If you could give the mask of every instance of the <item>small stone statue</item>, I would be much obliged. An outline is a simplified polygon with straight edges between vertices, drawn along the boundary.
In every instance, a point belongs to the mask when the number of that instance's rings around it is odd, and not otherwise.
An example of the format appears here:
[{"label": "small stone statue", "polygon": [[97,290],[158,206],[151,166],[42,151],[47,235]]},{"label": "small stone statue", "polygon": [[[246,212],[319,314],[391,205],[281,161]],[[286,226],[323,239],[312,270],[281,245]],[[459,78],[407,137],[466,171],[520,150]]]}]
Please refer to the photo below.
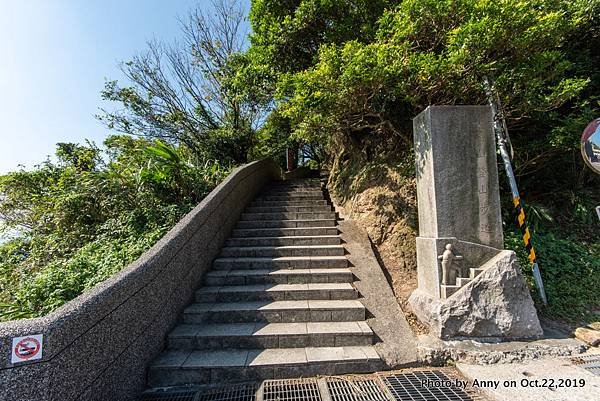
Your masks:
[{"label": "small stone statue", "polygon": [[441,260],[442,270],[442,284],[447,285],[455,285],[458,271],[458,266],[453,266],[453,260],[461,260],[462,256],[455,255],[452,251],[453,247],[452,244],[446,244],[444,253],[438,256],[438,259]]}]

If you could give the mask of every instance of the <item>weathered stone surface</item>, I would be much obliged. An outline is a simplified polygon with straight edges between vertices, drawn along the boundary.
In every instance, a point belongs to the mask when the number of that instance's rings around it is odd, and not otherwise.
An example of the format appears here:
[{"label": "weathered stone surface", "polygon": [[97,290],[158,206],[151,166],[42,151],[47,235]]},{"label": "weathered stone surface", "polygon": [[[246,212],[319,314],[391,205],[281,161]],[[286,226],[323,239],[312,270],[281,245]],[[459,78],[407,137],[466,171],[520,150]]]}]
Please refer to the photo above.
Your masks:
[{"label": "weathered stone surface", "polygon": [[600,331],[590,329],[581,327],[580,327],[575,330],[574,334],[577,338],[593,346],[597,346],[600,345]]},{"label": "weathered stone surface", "polygon": [[419,216],[419,236],[432,238],[452,237],[501,249],[503,244],[496,152],[491,109],[487,106],[430,106],[413,120],[413,127],[416,157],[418,210]]},{"label": "weathered stone surface", "polygon": [[444,246],[449,243],[455,245],[457,238],[434,238],[416,237],[417,253],[417,280],[419,289],[433,297],[440,298],[440,286],[442,274],[439,262],[437,257],[442,251]]},{"label": "weathered stone surface", "polygon": [[459,264],[463,269],[461,277],[469,277],[469,268],[479,267],[499,252],[499,249],[475,243],[465,241],[461,241],[454,237],[434,238],[416,237],[417,248],[418,278],[418,288],[422,291],[434,297],[441,298],[440,285],[442,276],[441,265],[438,259],[438,255],[442,254],[446,245],[452,244],[456,252],[464,258]]},{"label": "weathered stone surface", "polygon": [[528,288],[519,270],[515,253],[511,251],[502,251],[482,266],[483,272],[470,282],[445,300],[435,299],[423,291],[417,290],[412,294],[409,301],[415,313],[421,321],[429,325],[433,334],[443,339],[469,337],[513,339],[536,338],[543,334]]},{"label": "weathered stone surface", "polygon": [[[418,289],[436,299],[443,298],[455,289],[440,288],[442,277],[439,260],[447,245],[451,245],[457,252],[452,253],[460,263],[448,265],[451,273],[457,269],[478,267],[482,262],[477,254],[491,253],[481,249],[488,248],[493,251],[485,260],[494,255],[503,245],[503,239],[496,154],[491,108],[483,106],[430,106],[413,120],[419,223],[419,236],[417,240]],[[466,247],[458,246],[461,241]],[[463,252],[462,247],[469,252]]]},{"label": "weathered stone surface", "polygon": [[588,347],[580,341],[573,338],[555,337],[550,332],[550,336],[535,340],[500,342],[502,341],[479,341],[471,339],[455,340],[442,340],[429,334],[419,336],[417,342],[419,361],[426,365],[438,366],[447,364],[452,361],[473,364],[487,365],[492,364],[506,364],[544,358],[557,358],[578,355],[586,351]]}]

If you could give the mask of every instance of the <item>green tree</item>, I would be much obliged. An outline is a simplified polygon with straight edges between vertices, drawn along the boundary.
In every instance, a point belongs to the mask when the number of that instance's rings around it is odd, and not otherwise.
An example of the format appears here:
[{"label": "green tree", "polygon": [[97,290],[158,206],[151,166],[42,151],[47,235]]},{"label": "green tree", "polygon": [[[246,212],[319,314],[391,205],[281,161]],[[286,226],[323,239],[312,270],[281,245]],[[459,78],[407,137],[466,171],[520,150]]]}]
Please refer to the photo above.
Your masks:
[{"label": "green tree", "polygon": [[[279,43],[291,43],[305,49],[301,42],[294,41],[294,30],[288,26],[315,7],[312,1],[289,3],[254,2],[251,15],[255,32],[249,53],[255,63],[267,61],[274,71],[281,71],[274,79],[277,119],[280,129],[287,127],[292,139],[322,147],[330,153],[340,149],[339,143],[352,147],[368,159],[382,153],[407,151],[411,145],[411,119],[430,104],[485,104],[486,100],[482,85],[484,75],[494,78],[502,100],[515,145],[517,172],[527,184],[536,171],[547,173],[549,186],[537,186],[543,190],[560,185],[588,186],[592,177],[573,156],[578,147],[578,134],[594,114],[598,114],[598,57],[594,51],[598,44],[598,1],[561,2],[553,0],[529,2],[507,1],[406,0],[396,7],[384,9],[383,2],[371,16],[379,21],[360,39],[352,37],[351,32],[361,33],[360,24],[350,17],[334,19],[327,29],[348,33],[335,42],[324,30],[306,31],[301,40],[320,44],[310,57],[289,55],[285,60],[298,68],[287,68],[271,58],[262,58],[255,55],[276,49]],[[552,177],[550,173],[558,164],[570,164],[571,176]]]},{"label": "green tree", "polygon": [[[401,2],[378,2],[366,15],[371,23],[367,30],[353,15],[352,2],[336,2],[344,6],[337,7],[326,1],[299,0],[292,2],[254,1],[251,13],[253,30],[252,45],[248,53],[255,71],[272,70],[270,85],[274,98],[274,110],[259,138],[271,147],[271,142],[310,144],[322,154],[323,165],[329,169],[331,177],[345,177],[366,166],[404,166],[412,157],[412,119],[429,105],[487,104],[482,82],[485,76],[494,79],[502,102],[515,152],[514,162],[519,184],[540,234],[553,233],[570,256],[576,250],[582,252],[581,258],[573,259],[574,271],[583,270],[587,277],[598,277],[597,265],[588,262],[598,255],[599,234],[597,219],[592,219],[592,206],[600,203],[600,178],[584,167],[579,152],[579,138],[585,125],[600,114],[599,90],[600,0],[578,0],[567,2],[556,0],[519,1],[515,0],[405,0]],[[550,241],[542,241],[541,265],[548,264],[549,291],[555,298],[569,284],[567,275],[551,273],[560,271],[558,253],[551,253]],[[585,309],[581,292],[574,291],[575,296],[555,299],[552,313],[559,314],[578,296],[578,310]],[[318,12],[324,15],[325,25],[316,21]],[[513,210],[508,203],[504,210]],[[506,238],[514,238],[510,231]]]},{"label": "green tree", "polygon": [[110,128],[125,133],[151,138],[157,138],[169,143],[183,144],[200,157],[238,163],[246,162],[254,139],[254,131],[260,122],[262,109],[254,102],[248,91],[242,92],[234,82],[237,72],[243,65],[243,52],[246,42],[246,34],[243,23],[245,13],[238,0],[214,0],[211,15],[196,8],[181,25],[184,42],[170,45],[154,41],[148,44],[148,50],[120,66],[130,85],[120,86],[117,81],[108,81],[102,93],[103,99],[121,103],[122,109],[115,111],[106,111],[98,117]]},{"label": "green tree", "polygon": [[93,144],[82,145],[63,143],[57,145],[57,164],[47,161],[31,171],[23,170],[0,176],[0,219],[3,223],[2,231],[15,230],[17,235],[0,245],[0,320],[39,316],[46,314],[107,278],[134,260],[160,238],[185,214],[224,178],[229,169],[212,160],[198,165],[192,152],[184,146],[175,147],[158,140],[135,139],[129,136],[111,136],[105,141],[106,151],[102,151]]},{"label": "green tree", "polygon": [[349,40],[359,40],[366,43],[374,38],[376,23],[385,8],[396,2],[388,0],[296,0],[281,1],[271,0],[253,0],[250,12],[250,19],[253,31],[251,36],[252,52],[277,73],[298,72],[310,67],[315,63],[320,47],[325,44],[341,44]]}]

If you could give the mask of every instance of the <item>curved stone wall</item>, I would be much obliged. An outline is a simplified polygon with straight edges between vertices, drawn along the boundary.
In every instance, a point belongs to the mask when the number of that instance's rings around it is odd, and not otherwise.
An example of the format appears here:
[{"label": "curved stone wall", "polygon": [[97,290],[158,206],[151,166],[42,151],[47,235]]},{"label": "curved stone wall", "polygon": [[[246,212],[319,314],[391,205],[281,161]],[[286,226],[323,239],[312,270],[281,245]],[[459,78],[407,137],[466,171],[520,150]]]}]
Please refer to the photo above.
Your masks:
[{"label": "curved stone wall", "polygon": [[[244,208],[269,181],[282,178],[280,168],[272,160],[262,160],[237,168],[214,190],[157,243],[137,260],[114,276],[45,317],[0,323],[0,399],[14,401],[131,400],[144,388],[146,381],[146,366],[163,348],[166,335],[176,322],[182,309],[189,303],[205,272],[209,270],[213,259],[217,256]],[[43,359],[15,364],[11,364],[12,338],[36,334],[43,334]]]}]

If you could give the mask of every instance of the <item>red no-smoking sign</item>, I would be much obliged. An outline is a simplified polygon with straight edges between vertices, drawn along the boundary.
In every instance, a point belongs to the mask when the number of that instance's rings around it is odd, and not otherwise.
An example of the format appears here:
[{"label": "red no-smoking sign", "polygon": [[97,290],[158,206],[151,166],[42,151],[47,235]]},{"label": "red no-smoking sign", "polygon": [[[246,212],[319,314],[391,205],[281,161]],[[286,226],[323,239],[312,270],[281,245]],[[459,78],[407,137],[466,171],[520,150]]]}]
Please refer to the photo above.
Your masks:
[{"label": "red no-smoking sign", "polygon": [[40,359],[42,358],[43,336],[42,334],[33,335],[13,338],[12,342],[11,363],[16,363]]}]

